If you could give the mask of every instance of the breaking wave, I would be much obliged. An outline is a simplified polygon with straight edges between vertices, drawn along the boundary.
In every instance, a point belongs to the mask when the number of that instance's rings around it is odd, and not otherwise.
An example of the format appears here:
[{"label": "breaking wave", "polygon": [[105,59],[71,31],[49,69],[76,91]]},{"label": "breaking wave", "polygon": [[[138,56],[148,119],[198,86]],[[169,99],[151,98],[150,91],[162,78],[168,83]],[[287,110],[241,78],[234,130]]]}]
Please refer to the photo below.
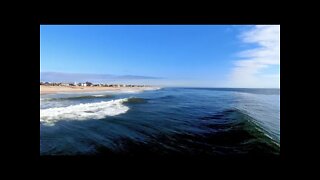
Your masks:
[{"label": "breaking wave", "polygon": [[120,99],[115,100],[105,101],[94,103],[81,104],[77,105],[73,105],[65,107],[52,108],[46,109],[40,109],[40,122],[41,122],[45,125],[54,125],[54,123],[60,120],[79,120],[98,119],[102,119],[108,116],[113,116],[125,113],[129,110],[129,107],[128,107],[122,104],[127,101],[128,101],[128,98]]}]

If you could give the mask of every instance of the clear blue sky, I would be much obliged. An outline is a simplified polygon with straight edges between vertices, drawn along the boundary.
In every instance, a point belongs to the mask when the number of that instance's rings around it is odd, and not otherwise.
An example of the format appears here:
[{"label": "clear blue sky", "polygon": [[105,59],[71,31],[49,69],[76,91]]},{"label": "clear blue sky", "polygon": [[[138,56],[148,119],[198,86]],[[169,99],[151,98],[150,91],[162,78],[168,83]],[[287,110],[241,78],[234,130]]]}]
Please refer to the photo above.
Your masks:
[{"label": "clear blue sky", "polygon": [[[242,62],[244,58],[241,56],[241,52],[253,50],[254,52],[259,46],[259,42],[246,42],[243,36],[247,33],[258,30],[258,27],[252,26],[234,26],[228,25],[224,26],[210,25],[98,25],[78,26],[72,25],[68,26],[62,25],[40,25],[40,63],[41,67],[40,72],[50,72],[73,73],[123,75],[160,77],[162,79],[154,80],[147,80],[142,83],[173,86],[230,87],[255,87],[258,81],[248,80],[247,85],[233,77],[239,67],[236,62]],[[278,77],[280,64],[267,64],[267,68],[262,68],[253,74],[246,69],[241,70],[242,76],[246,78],[246,75],[266,77]],[[272,84],[261,85],[261,87],[278,87],[276,83]],[[244,59],[251,59],[248,55]]]}]

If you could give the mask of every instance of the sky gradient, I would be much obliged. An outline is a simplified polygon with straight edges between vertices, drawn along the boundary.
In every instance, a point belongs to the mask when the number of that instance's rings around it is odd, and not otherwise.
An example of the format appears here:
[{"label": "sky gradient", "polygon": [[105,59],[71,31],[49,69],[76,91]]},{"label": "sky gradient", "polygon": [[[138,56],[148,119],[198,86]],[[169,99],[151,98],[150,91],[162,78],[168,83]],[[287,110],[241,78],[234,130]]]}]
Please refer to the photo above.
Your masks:
[{"label": "sky gradient", "polygon": [[87,77],[94,82],[112,82],[169,86],[209,87],[280,88],[280,26],[254,26],[249,25],[243,26],[223,25],[100,25],[76,26],[40,25],[40,80],[47,81],[49,76],[51,81],[66,79],[70,81],[81,81],[83,77]]}]

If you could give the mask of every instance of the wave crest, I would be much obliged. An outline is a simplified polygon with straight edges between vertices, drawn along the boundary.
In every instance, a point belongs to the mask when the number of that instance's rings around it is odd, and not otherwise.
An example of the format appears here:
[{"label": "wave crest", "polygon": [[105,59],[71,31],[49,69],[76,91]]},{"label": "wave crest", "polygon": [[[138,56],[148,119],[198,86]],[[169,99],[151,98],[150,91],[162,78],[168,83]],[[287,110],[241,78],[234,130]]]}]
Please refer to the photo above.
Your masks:
[{"label": "wave crest", "polygon": [[120,99],[107,101],[104,101],[96,103],[89,103],[85,104],[73,105],[65,107],[54,108],[44,109],[40,109],[40,122],[41,122],[48,125],[54,125],[54,123],[60,120],[79,120],[98,119],[102,119],[106,117],[107,116],[113,116],[121,114],[126,112],[130,109],[122,103],[128,101],[128,100],[129,99],[125,98],[124,99]]}]

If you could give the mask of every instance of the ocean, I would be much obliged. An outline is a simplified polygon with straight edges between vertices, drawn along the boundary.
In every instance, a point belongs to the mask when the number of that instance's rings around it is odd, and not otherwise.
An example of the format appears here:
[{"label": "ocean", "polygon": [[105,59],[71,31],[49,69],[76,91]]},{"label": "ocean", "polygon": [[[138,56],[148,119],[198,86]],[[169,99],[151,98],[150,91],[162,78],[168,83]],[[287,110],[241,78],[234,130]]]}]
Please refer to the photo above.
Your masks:
[{"label": "ocean", "polygon": [[212,88],[162,88],[157,90],[140,92],[113,92],[67,93],[40,95],[40,155],[112,155],[135,156],[143,155],[162,156],[222,157],[237,156],[269,156],[276,157],[280,155],[280,89],[246,89]]}]

